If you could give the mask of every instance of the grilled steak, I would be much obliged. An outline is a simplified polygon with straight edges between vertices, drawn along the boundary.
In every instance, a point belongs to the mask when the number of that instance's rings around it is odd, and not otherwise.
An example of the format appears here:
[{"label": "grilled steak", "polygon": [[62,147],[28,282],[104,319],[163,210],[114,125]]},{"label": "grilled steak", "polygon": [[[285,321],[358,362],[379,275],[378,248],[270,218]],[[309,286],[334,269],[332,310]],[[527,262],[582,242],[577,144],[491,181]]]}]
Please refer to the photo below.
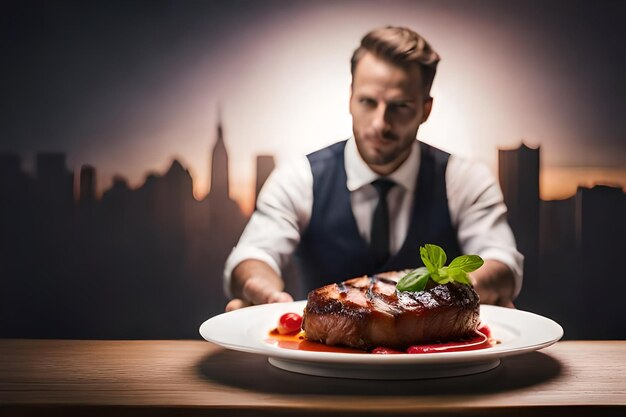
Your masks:
[{"label": "grilled steak", "polygon": [[304,311],[303,329],[305,330],[307,339],[331,345],[342,345],[367,350],[380,346],[403,350],[412,345],[427,343],[452,341],[461,339],[472,334],[479,324],[479,298],[471,286],[454,283],[433,286],[422,292],[396,292],[396,281],[404,274],[396,272],[376,275],[372,277],[365,276],[348,280],[341,283],[328,285],[312,291],[308,295],[308,301]]}]

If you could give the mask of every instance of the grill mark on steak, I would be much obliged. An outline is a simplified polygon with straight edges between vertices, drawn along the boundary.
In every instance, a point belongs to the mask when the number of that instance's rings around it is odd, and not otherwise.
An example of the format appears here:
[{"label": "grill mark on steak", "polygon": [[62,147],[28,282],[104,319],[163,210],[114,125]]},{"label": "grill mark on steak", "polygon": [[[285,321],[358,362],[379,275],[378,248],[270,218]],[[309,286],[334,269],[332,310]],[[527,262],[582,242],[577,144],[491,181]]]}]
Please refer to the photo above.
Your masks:
[{"label": "grill mark on steak", "polygon": [[397,281],[386,277],[379,274],[380,275],[374,275],[373,279],[374,278],[386,284],[393,285],[394,287],[397,283]]},{"label": "grill mark on steak", "polygon": [[385,273],[369,277],[365,276],[326,286],[310,292],[304,312],[303,328],[308,339],[332,345],[341,345],[365,349],[380,346],[402,349],[415,344],[457,340],[469,335],[476,329],[479,323],[479,299],[472,287],[454,283],[438,285],[421,292],[398,292],[395,288],[397,280],[404,273]]},{"label": "grill mark on steak", "polygon": [[375,275],[369,278],[369,283],[366,294],[367,294],[366,298],[371,302],[373,300],[374,296],[374,295],[372,292],[374,285],[375,287],[376,281],[376,277]]}]

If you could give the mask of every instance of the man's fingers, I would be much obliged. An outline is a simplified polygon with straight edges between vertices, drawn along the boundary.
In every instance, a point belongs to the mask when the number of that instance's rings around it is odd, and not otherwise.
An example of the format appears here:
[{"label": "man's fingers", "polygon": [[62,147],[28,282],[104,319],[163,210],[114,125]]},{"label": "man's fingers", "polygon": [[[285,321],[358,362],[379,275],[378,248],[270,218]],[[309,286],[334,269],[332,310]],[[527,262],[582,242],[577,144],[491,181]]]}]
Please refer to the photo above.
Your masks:
[{"label": "man's fingers", "polygon": [[290,301],[292,301],[291,297],[287,293],[283,293],[278,289],[269,281],[261,277],[252,277],[245,282],[243,289],[244,298],[251,301],[254,305],[276,302],[280,300],[285,300],[288,296]]},{"label": "man's fingers", "polygon": [[252,304],[249,302],[245,301],[241,299],[233,299],[226,305],[225,310],[226,312],[231,311],[250,306]]},{"label": "man's fingers", "polygon": [[293,302],[293,297],[289,294],[276,288],[271,282],[261,277],[252,277],[245,282],[243,289],[244,300],[250,300],[251,304],[255,305],[282,302]]},{"label": "man's fingers", "polygon": [[243,295],[245,299],[250,300],[254,304],[265,304],[270,295],[275,291],[273,288],[268,288],[269,286],[268,281],[262,278],[252,277],[245,281],[243,288]]},{"label": "man's fingers", "polygon": [[274,292],[269,298],[267,302],[269,303],[273,303],[290,302],[294,301],[292,296],[289,294],[285,292]]}]

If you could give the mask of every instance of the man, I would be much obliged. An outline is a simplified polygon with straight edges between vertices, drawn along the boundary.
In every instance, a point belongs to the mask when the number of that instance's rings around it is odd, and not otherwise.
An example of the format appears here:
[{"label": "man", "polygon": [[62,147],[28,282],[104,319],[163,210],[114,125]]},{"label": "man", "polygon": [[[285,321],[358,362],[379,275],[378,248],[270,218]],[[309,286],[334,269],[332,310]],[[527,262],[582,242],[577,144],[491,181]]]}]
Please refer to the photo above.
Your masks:
[{"label": "man", "polygon": [[450,259],[463,253],[481,255],[486,263],[470,276],[482,302],[512,307],[512,302],[521,287],[522,257],[516,250],[513,236],[505,218],[506,210],[499,187],[486,168],[472,164],[416,140],[418,128],[429,116],[433,103],[430,92],[439,56],[421,36],[406,28],[388,27],[367,33],[351,60],[352,81],[349,107],[353,122],[353,137],[325,148],[273,173],[259,196],[257,207],[237,246],[227,260],[225,271],[225,291],[234,298],[226,307],[227,311],[253,304],[293,301],[292,296],[284,291],[281,269],[294,254],[305,291],[360,275],[422,266],[418,247],[430,242],[442,246]]}]

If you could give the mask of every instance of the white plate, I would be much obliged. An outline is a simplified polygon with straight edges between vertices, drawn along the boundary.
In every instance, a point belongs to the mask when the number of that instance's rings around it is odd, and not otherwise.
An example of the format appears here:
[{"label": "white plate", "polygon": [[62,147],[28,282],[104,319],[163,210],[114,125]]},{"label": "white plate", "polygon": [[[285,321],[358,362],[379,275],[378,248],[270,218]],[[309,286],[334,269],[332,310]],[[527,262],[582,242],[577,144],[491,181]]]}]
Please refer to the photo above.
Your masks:
[{"label": "white plate", "polygon": [[449,352],[421,354],[397,354],[385,355],[303,351],[281,348],[267,342],[269,331],[275,328],[279,317],[286,312],[302,313],[307,301],[259,305],[225,313],[209,319],[200,326],[200,334],[208,341],[229,349],[268,356],[271,365],[293,372],[320,376],[369,379],[416,379],[464,375],[487,371],[498,366],[502,357],[538,350],[554,343],[562,337],[564,331],[559,324],[542,316],[519,310],[483,305],[480,312],[482,322],[488,325],[494,338],[502,342],[490,348],[471,351]]}]

